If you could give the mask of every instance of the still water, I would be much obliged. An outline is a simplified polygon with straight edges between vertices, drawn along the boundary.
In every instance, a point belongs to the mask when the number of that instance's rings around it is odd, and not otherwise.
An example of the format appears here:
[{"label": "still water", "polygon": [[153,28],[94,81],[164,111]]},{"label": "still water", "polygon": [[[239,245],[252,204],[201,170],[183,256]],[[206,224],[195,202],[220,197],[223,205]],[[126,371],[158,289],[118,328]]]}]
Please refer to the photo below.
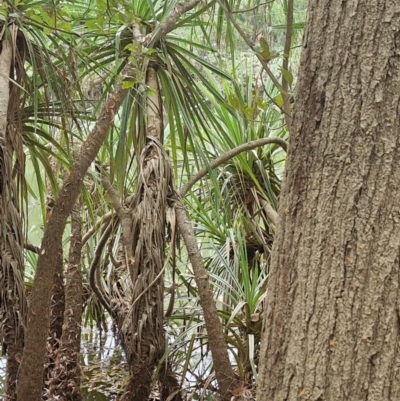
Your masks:
[{"label": "still water", "polygon": [[[126,375],[124,359],[111,331],[105,333],[96,329],[84,328],[82,333],[81,358],[81,366],[83,373],[83,377],[82,390],[84,394],[83,401],[115,401],[117,395],[122,388]],[[0,357],[0,396],[4,395],[5,387],[5,375],[6,361],[4,357]]]}]

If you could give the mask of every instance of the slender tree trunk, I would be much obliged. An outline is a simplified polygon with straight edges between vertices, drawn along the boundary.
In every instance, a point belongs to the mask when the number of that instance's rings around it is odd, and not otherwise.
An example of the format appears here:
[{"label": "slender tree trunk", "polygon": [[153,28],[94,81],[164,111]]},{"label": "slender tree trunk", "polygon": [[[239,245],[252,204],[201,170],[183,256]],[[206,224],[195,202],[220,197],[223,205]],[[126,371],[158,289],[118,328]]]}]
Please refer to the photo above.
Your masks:
[{"label": "slender tree trunk", "polygon": [[[44,378],[44,388],[47,389],[52,376],[52,372],[55,366],[56,358],[60,344],[60,340],[62,333],[62,328],[64,319],[65,299],[65,291],[63,279],[63,257],[62,242],[59,246],[58,260],[54,268],[53,280],[50,311],[50,322],[46,348]],[[44,397],[44,401],[48,398]]]},{"label": "slender tree trunk", "polygon": [[227,344],[224,337],[223,329],[210,285],[207,269],[205,269],[203,260],[199,250],[194,232],[182,202],[180,198],[176,197],[174,205],[176,214],[177,224],[186,246],[190,261],[192,265],[204,316],[205,325],[208,335],[208,339],[212,357],[215,373],[219,388],[219,392],[222,400],[229,401],[237,389],[240,388],[240,383],[235,376],[229,358]]},{"label": "slender tree trunk", "polygon": [[0,135],[3,141],[5,140],[6,136],[8,107],[10,94],[10,90],[9,86],[10,84],[8,79],[10,72],[12,60],[12,50],[13,44],[8,32],[6,32],[6,36],[1,42],[2,46],[0,56],[0,70],[2,74],[0,76],[0,94],[1,92],[0,101]]},{"label": "slender tree trunk", "polygon": [[[65,292],[63,276],[63,252],[62,243],[59,244],[58,260],[54,268],[53,282],[51,299],[50,314],[50,320],[49,333],[46,346],[44,377],[44,383],[45,395],[42,400],[46,400],[48,399],[46,395],[50,393],[49,385],[52,375],[52,371],[55,365],[56,357],[60,342],[64,317],[65,301]],[[51,217],[55,201],[52,186],[50,180],[46,179],[47,198],[46,199],[46,208],[47,220]],[[58,160],[54,157],[50,155],[50,163],[52,171],[58,182]],[[55,147],[51,144],[51,150],[56,151]],[[58,142],[61,138],[57,138]]]},{"label": "slender tree trunk", "polygon": [[15,43],[12,39],[16,37],[17,27],[11,24],[5,33],[4,38],[1,42],[0,65],[0,337],[2,341],[3,355],[7,354],[6,383],[6,391],[5,396],[8,401],[16,400],[17,376],[22,356],[24,341],[24,321],[26,313],[26,296],[23,278],[23,256],[22,221],[18,203],[19,199],[18,188],[13,178],[13,158],[20,163],[20,171],[24,171],[24,164],[20,158],[23,153],[19,130],[15,129],[9,106],[10,98],[18,103],[18,91],[10,97],[10,83],[9,78],[12,68],[13,47]]},{"label": "slender tree trunk", "polygon": [[[80,153],[73,165],[69,176],[64,182],[45,231],[38,260],[38,264],[30,297],[30,303],[28,311],[27,332],[24,353],[19,373],[18,401],[28,400],[37,401],[41,399],[43,370],[41,368],[44,362],[46,341],[49,325],[49,312],[51,297],[51,291],[53,283],[54,268],[58,260],[59,245],[61,241],[67,219],[72,210],[81,191],[82,181],[88,168],[95,158],[104,140],[115,115],[127,93],[127,89],[122,89],[122,81],[116,88],[104,105],[94,128],[82,146]],[[128,64],[122,72],[123,76],[132,74],[132,65]]]},{"label": "slender tree trunk", "polygon": [[400,78],[400,10],[398,2],[382,0],[334,2],[310,0],[304,43],[286,173],[281,198],[278,229],[274,243],[271,276],[268,287],[260,360],[260,368],[257,401],[327,400],[332,401],[394,401],[400,399],[400,136],[399,130]]},{"label": "slender tree trunk", "polygon": [[[120,82],[109,96],[100,113],[94,128],[82,146],[79,156],[72,165],[69,176],[64,182],[45,231],[32,290],[28,312],[27,331],[24,353],[19,373],[18,399],[37,401],[41,398],[41,376],[43,372],[38,367],[43,365],[45,352],[46,336],[49,323],[49,313],[52,279],[57,258],[57,246],[61,240],[67,219],[81,190],[83,178],[98,152],[104,140],[115,115],[126,95],[128,90],[122,88],[124,83]],[[145,45],[152,46],[174,28],[181,15],[190,10],[200,3],[200,0],[192,0],[185,2],[178,2],[169,15],[160,25],[155,36],[143,38],[139,28],[136,24],[132,27],[134,40]],[[135,70],[129,62],[121,72],[121,78],[131,77],[135,76]]]},{"label": "slender tree trunk", "polygon": [[[152,389],[152,377],[161,358],[165,351],[163,304],[164,289],[163,282],[165,263],[165,251],[166,209],[168,205],[168,199],[172,194],[172,172],[168,158],[160,141],[163,136],[162,105],[158,80],[155,69],[149,66],[146,76],[146,85],[149,89],[147,100],[147,133],[146,142],[139,159],[139,176],[136,194],[131,199],[130,204],[123,208],[110,183],[105,179],[103,183],[120,218],[122,229],[122,238],[119,255],[119,266],[115,266],[116,284],[112,287],[113,311],[115,322],[119,329],[122,345],[127,358],[130,373],[130,377],[120,401],[140,400],[147,399]],[[166,369],[162,369],[159,378],[163,400],[181,401],[181,394],[179,385],[169,365]],[[128,296],[132,297],[130,303],[125,300]]]},{"label": "slender tree trunk", "polygon": [[172,193],[172,172],[168,158],[162,146],[161,141],[163,137],[162,104],[157,76],[154,68],[150,66],[147,71],[146,78],[146,84],[149,89],[149,93],[146,100],[147,106],[146,144],[140,156],[139,163],[139,178],[136,193],[131,206],[132,231],[130,239],[125,231],[124,243],[130,248],[129,253],[134,256],[130,265],[130,273],[133,289],[131,310],[122,331],[131,376],[124,393],[122,401],[140,401],[149,397],[151,390],[152,375],[165,350],[163,304],[164,289],[163,280],[164,274],[166,217],[167,199]]},{"label": "slender tree trunk", "polygon": [[71,216],[72,220],[72,232],[68,266],[66,274],[65,309],[63,330],[58,349],[55,364],[49,386],[49,400],[56,399],[74,401],[80,401],[83,397],[80,389],[81,379],[81,372],[79,360],[80,356],[81,322],[82,324],[82,304],[83,292],[81,268],[81,252],[82,246],[81,225],[80,216],[78,211],[73,211]]},{"label": "slender tree trunk", "polygon": [[[63,254],[62,243],[60,242],[58,249],[58,259],[54,269],[52,290],[50,312],[50,321],[49,330],[46,347],[44,378],[44,389],[48,390],[56,360],[57,352],[59,348],[61,335],[62,335],[62,327],[64,318],[65,300],[65,292],[63,278]],[[44,394],[49,394],[46,390]],[[46,396],[42,399],[47,400]]]}]

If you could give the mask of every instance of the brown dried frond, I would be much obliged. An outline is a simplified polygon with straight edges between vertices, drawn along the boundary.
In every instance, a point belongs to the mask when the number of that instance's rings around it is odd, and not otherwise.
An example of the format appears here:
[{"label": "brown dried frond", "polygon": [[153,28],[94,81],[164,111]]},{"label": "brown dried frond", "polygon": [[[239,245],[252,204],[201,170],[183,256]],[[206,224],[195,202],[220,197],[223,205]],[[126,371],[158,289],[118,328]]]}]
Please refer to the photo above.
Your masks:
[{"label": "brown dried frond", "polygon": [[139,159],[140,169],[136,194],[131,204],[132,214],[132,244],[125,244],[131,248],[134,259],[130,265],[130,274],[132,285],[132,302],[129,312],[121,329],[123,335],[131,340],[130,344],[125,344],[133,355],[139,355],[142,363],[147,363],[151,365],[158,356],[163,347],[163,282],[161,276],[165,258],[166,218],[166,211],[168,204],[168,199],[172,193],[172,187],[173,179],[168,157],[161,144],[155,137],[147,137],[147,141]]}]

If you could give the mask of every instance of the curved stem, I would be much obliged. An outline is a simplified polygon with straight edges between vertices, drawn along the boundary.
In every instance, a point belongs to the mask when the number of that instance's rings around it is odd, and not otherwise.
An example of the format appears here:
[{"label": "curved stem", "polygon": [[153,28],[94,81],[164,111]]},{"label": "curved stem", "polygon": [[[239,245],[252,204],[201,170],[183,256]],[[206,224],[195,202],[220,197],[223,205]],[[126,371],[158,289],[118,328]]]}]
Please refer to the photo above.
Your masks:
[{"label": "curved stem", "polygon": [[214,169],[242,152],[253,149],[268,144],[276,144],[280,146],[287,152],[288,147],[288,143],[283,139],[274,137],[275,138],[263,138],[245,143],[221,155],[211,162],[208,168],[205,168],[201,170],[194,176],[184,185],[179,189],[178,194],[182,197],[184,197],[194,184],[208,174],[210,170]]},{"label": "curved stem", "polygon": [[82,238],[82,246],[86,244],[86,243],[90,238],[99,228],[102,224],[106,224],[110,221],[112,217],[114,212],[110,211],[105,214],[100,218],[102,219],[97,220],[94,224],[85,234]]},{"label": "curved stem", "polygon": [[105,309],[109,312],[111,316],[113,315],[111,306],[110,305],[110,301],[102,286],[101,282],[97,282],[96,278],[96,274],[99,268],[101,255],[105,245],[111,233],[113,225],[111,220],[111,222],[109,222],[102,235],[96,248],[95,252],[94,257],[90,266],[89,273],[89,280],[90,286],[93,291]]}]

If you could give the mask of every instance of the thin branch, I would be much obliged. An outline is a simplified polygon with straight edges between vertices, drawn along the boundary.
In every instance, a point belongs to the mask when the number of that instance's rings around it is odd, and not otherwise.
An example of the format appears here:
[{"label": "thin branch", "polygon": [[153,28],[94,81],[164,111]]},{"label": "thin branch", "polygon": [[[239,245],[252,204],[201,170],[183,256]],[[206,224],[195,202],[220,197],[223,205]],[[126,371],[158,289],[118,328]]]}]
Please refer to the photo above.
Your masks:
[{"label": "thin branch", "polygon": [[179,19],[183,14],[197,6],[202,0],[189,0],[191,1],[178,2],[172,12],[168,16],[156,29],[151,39],[151,43],[153,44],[157,43],[160,39],[164,37],[175,28],[176,24]]},{"label": "thin branch", "polygon": [[119,197],[115,190],[107,179],[103,177],[101,182],[105,191],[109,198],[113,206],[113,207],[121,221],[126,217],[127,211],[120,201]]},{"label": "thin branch", "polygon": [[192,187],[198,181],[208,174],[210,170],[214,169],[244,151],[250,150],[267,144],[276,144],[280,146],[287,152],[288,144],[286,141],[280,138],[271,137],[269,138],[263,138],[245,143],[221,155],[211,162],[208,168],[205,168],[201,170],[194,176],[184,185],[178,191],[179,195],[183,198]]},{"label": "thin branch", "polygon": [[24,249],[26,249],[35,253],[38,254],[40,253],[40,247],[34,245],[30,243],[24,243]]},{"label": "thin branch", "polygon": [[242,29],[238,23],[233,16],[233,14],[221,0],[216,0],[225,13],[227,17],[235,28],[239,34],[248,46],[254,53],[260,62],[263,68],[274,84],[283,95],[284,89],[272,72],[268,66],[268,64],[257,51],[254,44]]},{"label": "thin branch", "polygon": [[274,2],[274,0],[271,0],[264,3],[258,4],[250,8],[242,10],[232,11],[231,9],[231,13],[234,14],[241,14],[250,12],[262,6],[270,4]]},{"label": "thin branch", "polygon": [[[282,67],[283,70],[288,71],[289,69],[289,57],[291,46],[293,30],[293,0],[288,0],[287,7],[287,24],[286,34]],[[285,113],[285,119],[288,127],[290,130],[291,121],[290,98],[288,91],[288,83],[283,74],[282,75],[282,86],[284,91],[282,92],[283,106]]]},{"label": "thin branch", "polygon": [[100,226],[109,222],[112,217],[114,212],[110,211],[105,214],[98,220],[95,223],[86,233],[82,238],[82,246],[86,243],[93,234],[98,230]]}]

